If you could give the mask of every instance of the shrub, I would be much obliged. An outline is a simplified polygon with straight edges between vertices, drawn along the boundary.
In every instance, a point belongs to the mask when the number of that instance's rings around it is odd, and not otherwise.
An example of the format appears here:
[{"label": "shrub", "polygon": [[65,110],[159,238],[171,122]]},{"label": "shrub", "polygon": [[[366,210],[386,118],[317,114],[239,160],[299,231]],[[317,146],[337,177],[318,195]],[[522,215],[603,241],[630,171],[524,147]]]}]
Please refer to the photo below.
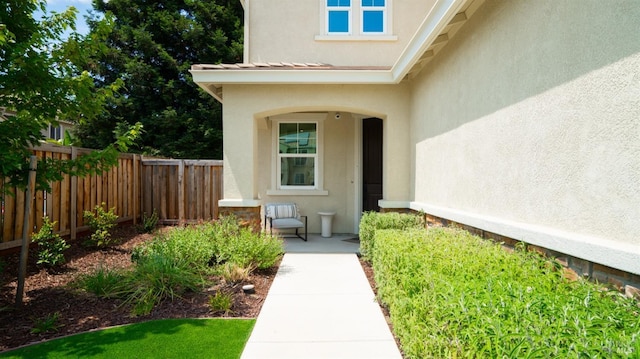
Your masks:
[{"label": "shrub", "polygon": [[398,229],[402,230],[412,228],[424,228],[424,221],[423,216],[418,215],[392,212],[385,213],[371,212],[365,212],[362,218],[359,226],[360,248],[361,254],[365,260],[370,261],[375,250],[375,245],[374,236],[376,231],[386,229]]},{"label": "shrub", "polygon": [[220,274],[225,281],[225,282],[234,284],[243,282],[248,280],[249,276],[253,269],[249,267],[241,267],[236,264],[232,263],[225,263],[220,266]]},{"label": "shrub", "polygon": [[193,270],[198,272],[207,271],[210,262],[216,251],[216,243],[213,238],[212,229],[207,223],[207,225],[180,227],[175,227],[165,233],[156,236],[153,240],[135,248],[132,253],[132,260],[137,263],[146,258],[152,256],[164,256],[178,260],[193,268]]},{"label": "shrub", "polygon": [[230,314],[233,303],[233,298],[231,294],[218,291],[213,295],[209,296],[209,306],[211,310],[214,314],[219,313],[226,315]]},{"label": "shrub", "polygon": [[115,241],[111,236],[111,230],[115,225],[118,217],[115,213],[115,207],[113,207],[108,211],[106,211],[102,208],[107,205],[103,202],[101,205],[97,205],[94,209],[95,213],[90,211],[84,211],[84,218],[92,233],[89,240],[89,244],[98,247],[106,247],[110,245]]},{"label": "shrub", "polygon": [[133,304],[132,315],[148,315],[156,304],[165,299],[173,299],[188,291],[194,291],[201,290],[206,283],[205,279],[184,260],[179,258],[174,258],[164,255],[158,254],[154,254],[145,257],[137,262],[135,268],[126,278],[126,287],[129,291],[126,296],[125,303]]},{"label": "shrub", "polygon": [[59,311],[46,316],[43,318],[39,318],[34,320],[34,326],[31,330],[31,334],[38,334],[42,333],[51,332],[51,331],[56,332],[62,325],[59,323],[60,315]]},{"label": "shrub", "polygon": [[42,226],[38,232],[33,234],[32,241],[38,245],[37,254],[37,264],[50,268],[58,266],[65,262],[64,251],[70,248],[70,246],[64,239],[54,232],[54,227],[57,222],[51,222],[48,217],[43,217],[43,222]]},{"label": "shrub", "polygon": [[155,209],[154,210],[150,216],[149,215],[148,217],[146,213],[143,213],[142,220],[142,221],[138,226],[138,231],[142,233],[151,233],[156,227],[159,220],[158,214],[157,213]]},{"label": "shrub", "polygon": [[519,250],[514,253],[505,252],[501,246],[481,239],[461,230],[441,228],[425,230],[395,231],[379,231],[375,233],[376,250],[373,257],[373,264],[379,297],[389,308],[394,330],[399,338],[404,352],[410,358],[476,357],[496,358],[501,357],[638,357],[640,348],[640,331],[639,310],[635,301],[586,281],[569,282],[563,278],[556,266],[533,253]]},{"label": "shrub", "polygon": [[92,273],[80,276],[79,278],[74,281],[74,285],[86,291],[94,294],[100,297],[122,297],[127,290],[125,284],[127,273],[120,270],[106,269],[101,266]]}]

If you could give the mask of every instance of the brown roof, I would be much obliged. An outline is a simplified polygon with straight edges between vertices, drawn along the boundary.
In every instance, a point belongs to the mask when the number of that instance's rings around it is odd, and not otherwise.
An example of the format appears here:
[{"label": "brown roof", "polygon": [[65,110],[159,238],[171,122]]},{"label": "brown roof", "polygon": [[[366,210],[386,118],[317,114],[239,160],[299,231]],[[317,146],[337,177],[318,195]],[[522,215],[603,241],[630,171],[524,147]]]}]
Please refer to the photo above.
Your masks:
[{"label": "brown roof", "polygon": [[323,70],[388,70],[391,68],[387,66],[382,67],[370,66],[336,66],[320,63],[308,63],[286,62],[269,62],[267,63],[247,63],[225,64],[196,64],[191,66],[191,70],[219,70],[236,69],[259,70]]}]

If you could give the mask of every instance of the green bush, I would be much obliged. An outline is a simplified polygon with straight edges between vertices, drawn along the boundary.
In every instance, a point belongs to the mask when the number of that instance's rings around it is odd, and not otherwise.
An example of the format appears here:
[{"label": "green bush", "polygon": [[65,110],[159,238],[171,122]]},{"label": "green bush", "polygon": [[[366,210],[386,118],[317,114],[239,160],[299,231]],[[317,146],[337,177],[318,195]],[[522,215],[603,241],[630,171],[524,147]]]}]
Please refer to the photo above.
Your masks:
[{"label": "green bush", "polygon": [[424,228],[424,221],[423,216],[419,215],[391,212],[386,213],[370,212],[365,212],[361,220],[359,227],[360,249],[361,254],[366,261],[371,261],[375,247],[374,236],[376,231],[386,229],[397,229],[402,230],[412,228]]},{"label": "green bush", "polygon": [[94,209],[95,213],[90,211],[84,211],[84,218],[92,233],[88,241],[90,245],[102,248],[112,244],[116,241],[111,236],[111,230],[115,225],[118,217],[115,213],[115,207],[113,207],[108,211],[106,211],[102,208],[107,205],[103,202],[101,205],[97,205]]},{"label": "green bush", "polygon": [[138,226],[138,231],[142,233],[151,233],[156,227],[158,223],[159,219],[159,217],[155,209],[154,210],[151,215],[147,216],[147,214],[143,212],[142,221]]},{"label": "green bush", "polygon": [[64,251],[70,248],[70,246],[64,239],[54,232],[54,227],[57,222],[51,222],[48,217],[43,217],[43,222],[42,226],[38,232],[33,234],[32,237],[33,242],[37,244],[37,264],[50,268],[58,266],[65,263]]},{"label": "green bush", "polygon": [[128,290],[126,287],[125,281],[127,277],[127,273],[125,271],[112,269],[106,269],[102,267],[98,267],[93,273],[82,275],[74,281],[73,285],[97,296],[110,298],[123,296]]},{"label": "green bush", "polygon": [[218,291],[213,295],[209,296],[209,300],[208,303],[210,308],[213,313],[221,313],[224,315],[228,315],[231,311],[232,306],[233,308],[233,298],[231,294]]},{"label": "green bush", "polygon": [[169,256],[158,254],[154,254],[145,257],[137,262],[133,270],[126,278],[126,287],[129,291],[126,296],[125,303],[129,303],[133,305],[132,315],[145,315],[150,313],[154,306],[164,299],[173,299],[180,296],[187,291],[193,291],[202,290],[207,282],[199,272],[190,266],[188,262],[180,258],[173,258]]},{"label": "green bush", "polygon": [[408,358],[484,357],[488,358],[553,357],[569,358],[588,357],[626,358],[640,356],[640,330],[639,309],[635,301],[586,281],[569,282],[562,277],[557,265],[527,251],[506,252],[498,245],[471,235],[466,231],[444,228],[435,228],[427,230],[393,231],[377,231],[375,235],[376,249],[372,258],[379,298],[389,309],[394,329]]}]

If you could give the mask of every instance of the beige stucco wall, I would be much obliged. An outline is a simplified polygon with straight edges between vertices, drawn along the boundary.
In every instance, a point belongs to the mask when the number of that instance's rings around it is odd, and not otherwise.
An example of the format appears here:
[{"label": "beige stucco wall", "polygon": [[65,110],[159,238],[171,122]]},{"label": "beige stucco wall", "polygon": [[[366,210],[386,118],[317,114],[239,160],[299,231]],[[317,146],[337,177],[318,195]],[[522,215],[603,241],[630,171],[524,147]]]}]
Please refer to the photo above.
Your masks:
[{"label": "beige stucco wall", "polygon": [[[412,176],[416,208],[431,207],[508,224],[514,227],[530,227],[526,233],[542,232],[563,234],[547,236],[552,247],[567,247],[563,237],[586,256],[600,257],[599,248],[625,249],[631,260],[640,254],[640,84],[640,4],[637,0],[612,2],[598,0],[582,1],[492,1],[488,0],[414,83],[411,108],[412,158],[416,166]],[[607,264],[615,263],[617,258],[607,258]]]},{"label": "beige stucco wall", "polygon": [[247,7],[248,35],[245,40],[248,56],[244,62],[316,62],[344,66],[352,65],[363,66],[392,66],[409,41],[435,1],[411,0],[390,0],[393,28],[391,35],[397,36],[395,40],[371,41],[362,40],[346,41],[328,41],[316,39],[316,35],[322,35],[324,30],[324,0],[278,0],[275,7],[273,1],[257,0],[249,0]]},{"label": "beige stucco wall", "polygon": [[[408,95],[406,86],[385,86],[379,87],[331,85],[327,86],[302,85],[294,86],[226,85],[225,89],[224,118],[224,202],[253,201],[257,203],[294,201],[299,204],[303,212],[309,216],[309,232],[320,233],[320,219],[316,212],[329,210],[337,212],[334,224],[334,233],[354,233],[359,219],[358,204],[360,173],[360,147],[359,126],[362,118],[377,117],[384,119],[383,151],[385,174],[384,198],[393,201],[409,201],[409,184],[410,150],[405,144],[408,132]],[[272,145],[271,118],[283,114],[307,111],[326,113],[323,123],[324,190],[328,191],[328,195],[269,195],[268,191],[273,190],[271,169],[274,150]],[[334,116],[337,110],[343,115],[338,121]]]}]

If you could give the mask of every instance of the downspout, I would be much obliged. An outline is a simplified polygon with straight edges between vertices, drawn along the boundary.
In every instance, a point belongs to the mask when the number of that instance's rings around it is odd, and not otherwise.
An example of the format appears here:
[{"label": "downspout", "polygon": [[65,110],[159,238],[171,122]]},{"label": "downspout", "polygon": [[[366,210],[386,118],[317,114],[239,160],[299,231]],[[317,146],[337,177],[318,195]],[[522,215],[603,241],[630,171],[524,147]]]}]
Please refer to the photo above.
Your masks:
[{"label": "downspout", "polygon": [[249,21],[250,16],[249,15],[249,10],[250,6],[249,1],[251,0],[240,0],[244,10],[244,14],[243,19],[244,17],[243,52],[243,56],[242,63],[249,63],[249,42],[250,38]]}]

